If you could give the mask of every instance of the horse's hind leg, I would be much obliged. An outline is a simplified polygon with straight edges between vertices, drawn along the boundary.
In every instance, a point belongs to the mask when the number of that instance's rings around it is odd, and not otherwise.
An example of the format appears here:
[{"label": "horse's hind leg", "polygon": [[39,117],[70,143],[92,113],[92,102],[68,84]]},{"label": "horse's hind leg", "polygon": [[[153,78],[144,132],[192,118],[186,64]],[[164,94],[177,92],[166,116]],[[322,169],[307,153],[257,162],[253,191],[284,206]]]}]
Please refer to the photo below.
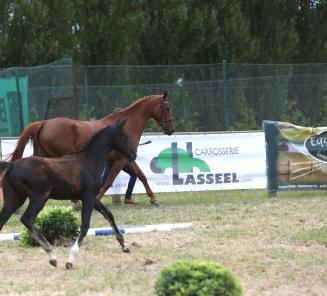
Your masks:
[{"label": "horse's hind leg", "polygon": [[26,210],[23,214],[21,218],[21,222],[27,227],[31,234],[34,239],[39,243],[41,247],[45,250],[49,257],[49,263],[54,266],[57,266],[57,259],[55,254],[53,250],[53,247],[41,233],[36,229],[35,224],[36,218],[38,214],[43,208],[47,200],[46,198],[33,196],[31,197],[30,198],[30,202]]},{"label": "horse's hind leg", "polygon": [[11,185],[6,178],[4,178],[3,183],[3,207],[0,213],[0,230],[2,229],[4,225],[15,211],[20,207],[22,206],[27,197],[18,192],[15,188],[11,186]]},{"label": "horse's hind leg", "polygon": [[121,245],[123,252],[128,252],[130,251],[127,244],[125,243],[123,235],[120,232],[115,222],[113,214],[111,213],[109,209],[105,207],[105,206],[101,201],[97,200],[95,205],[95,209],[101,213],[105,218],[107,220],[108,220],[115,234],[115,236],[120,245]]},{"label": "horse's hind leg", "polygon": [[70,251],[69,255],[68,260],[66,263],[66,268],[70,270],[73,266],[76,257],[80,249],[83,240],[87,234],[87,232],[90,226],[91,215],[94,207],[94,199],[88,198],[84,200],[83,199],[82,204],[81,223],[81,227],[79,235]]}]

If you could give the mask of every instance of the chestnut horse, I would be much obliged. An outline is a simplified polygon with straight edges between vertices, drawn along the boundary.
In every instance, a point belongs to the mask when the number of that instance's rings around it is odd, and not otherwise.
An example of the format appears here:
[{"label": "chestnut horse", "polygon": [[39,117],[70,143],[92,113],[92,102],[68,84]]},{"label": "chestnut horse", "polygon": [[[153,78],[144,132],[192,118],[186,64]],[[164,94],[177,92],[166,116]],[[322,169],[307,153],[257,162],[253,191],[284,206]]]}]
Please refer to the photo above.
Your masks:
[{"label": "chestnut horse", "polygon": [[[27,142],[31,139],[33,143],[33,154],[38,156],[59,157],[77,150],[85,144],[89,138],[102,128],[107,125],[119,119],[121,120],[128,119],[128,121],[124,128],[130,140],[133,149],[136,154],[141,135],[149,119],[153,118],[162,129],[165,134],[170,135],[175,131],[175,120],[169,106],[168,95],[168,91],[161,95],[153,95],[144,97],[139,99],[126,108],[118,111],[98,120],[90,121],[82,121],[65,118],[54,118],[42,121],[35,122],[26,127],[21,135],[16,147],[11,156],[12,161],[21,158]],[[128,162],[126,158],[117,151],[111,151],[108,155],[108,160],[112,165],[107,177],[97,196],[100,200],[112,184],[119,172],[123,169],[136,175],[143,184],[150,199],[151,203],[157,205],[158,203],[147,181],[147,178],[135,162]]]},{"label": "chestnut horse", "polygon": [[124,252],[130,252],[127,245],[115,222],[114,217],[101,201],[96,198],[101,182],[101,175],[107,159],[108,152],[114,148],[130,160],[135,160],[136,156],[123,129],[125,121],[104,128],[92,137],[81,152],[72,153],[58,158],[47,158],[36,156],[20,159],[13,162],[0,162],[0,170],[3,175],[3,207],[0,213],[0,230],[14,212],[29,198],[29,205],[21,217],[21,221],[27,228],[33,237],[49,255],[50,265],[57,266],[57,259],[52,246],[34,225],[38,214],[44,207],[48,199],[63,200],[75,198],[82,201],[81,224],[80,232],[70,252],[66,265],[67,270],[72,268],[77,254],[90,226],[91,215],[94,208],[98,211],[110,222],[116,237]]}]

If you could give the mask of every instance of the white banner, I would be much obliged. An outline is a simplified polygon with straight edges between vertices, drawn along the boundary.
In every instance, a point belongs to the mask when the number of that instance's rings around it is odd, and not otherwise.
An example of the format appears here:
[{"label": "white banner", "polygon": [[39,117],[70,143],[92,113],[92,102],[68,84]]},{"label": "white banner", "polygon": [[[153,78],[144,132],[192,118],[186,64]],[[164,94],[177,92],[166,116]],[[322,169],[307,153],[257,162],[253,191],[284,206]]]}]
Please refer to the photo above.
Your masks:
[{"label": "white banner", "polygon": [[[154,192],[169,192],[219,190],[266,188],[266,176],[265,141],[263,132],[252,132],[250,133],[195,134],[183,135],[145,135],[140,138],[140,144],[151,140],[150,144],[139,146],[136,161],[148,179],[149,185]],[[106,194],[125,194],[130,175],[122,171],[116,179],[112,187],[108,190]],[[14,148],[17,140],[1,140],[2,155],[8,155]],[[137,179],[133,193],[146,193],[143,184]],[[24,156],[31,155],[33,146],[29,145],[25,149]]]}]

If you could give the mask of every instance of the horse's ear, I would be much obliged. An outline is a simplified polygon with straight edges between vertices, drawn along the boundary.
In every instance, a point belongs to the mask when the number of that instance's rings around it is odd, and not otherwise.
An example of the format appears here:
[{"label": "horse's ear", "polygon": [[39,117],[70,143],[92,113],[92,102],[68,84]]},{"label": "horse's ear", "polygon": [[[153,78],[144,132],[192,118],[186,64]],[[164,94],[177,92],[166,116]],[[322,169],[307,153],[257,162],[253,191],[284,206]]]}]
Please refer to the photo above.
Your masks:
[{"label": "horse's ear", "polygon": [[169,93],[168,91],[165,91],[163,95],[163,99],[164,101],[167,100]]}]

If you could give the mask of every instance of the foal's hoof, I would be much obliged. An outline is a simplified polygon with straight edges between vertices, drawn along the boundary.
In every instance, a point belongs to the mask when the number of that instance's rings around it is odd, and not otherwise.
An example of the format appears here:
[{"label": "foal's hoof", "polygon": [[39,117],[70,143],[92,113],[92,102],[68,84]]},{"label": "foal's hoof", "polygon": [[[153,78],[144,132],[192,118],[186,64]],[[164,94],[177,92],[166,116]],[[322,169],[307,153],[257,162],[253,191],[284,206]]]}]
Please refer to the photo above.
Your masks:
[{"label": "foal's hoof", "polygon": [[66,262],[66,269],[72,269],[73,267],[73,263],[71,262]]},{"label": "foal's hoof", "polygon": [[160,206],[159,202],[156,200],[150,200],[150,202],[151,204],[156,206]]},{"label": "foal's hoof", "polygon": [[128,246],[126,246],[122,248],[123,252],[128,253],[130,253],[130,250]]},{"label": "foal's hoof", "polygon": [[57,267],[57,260],[55,259],[51,259],[49,262],[52,266]]}]

